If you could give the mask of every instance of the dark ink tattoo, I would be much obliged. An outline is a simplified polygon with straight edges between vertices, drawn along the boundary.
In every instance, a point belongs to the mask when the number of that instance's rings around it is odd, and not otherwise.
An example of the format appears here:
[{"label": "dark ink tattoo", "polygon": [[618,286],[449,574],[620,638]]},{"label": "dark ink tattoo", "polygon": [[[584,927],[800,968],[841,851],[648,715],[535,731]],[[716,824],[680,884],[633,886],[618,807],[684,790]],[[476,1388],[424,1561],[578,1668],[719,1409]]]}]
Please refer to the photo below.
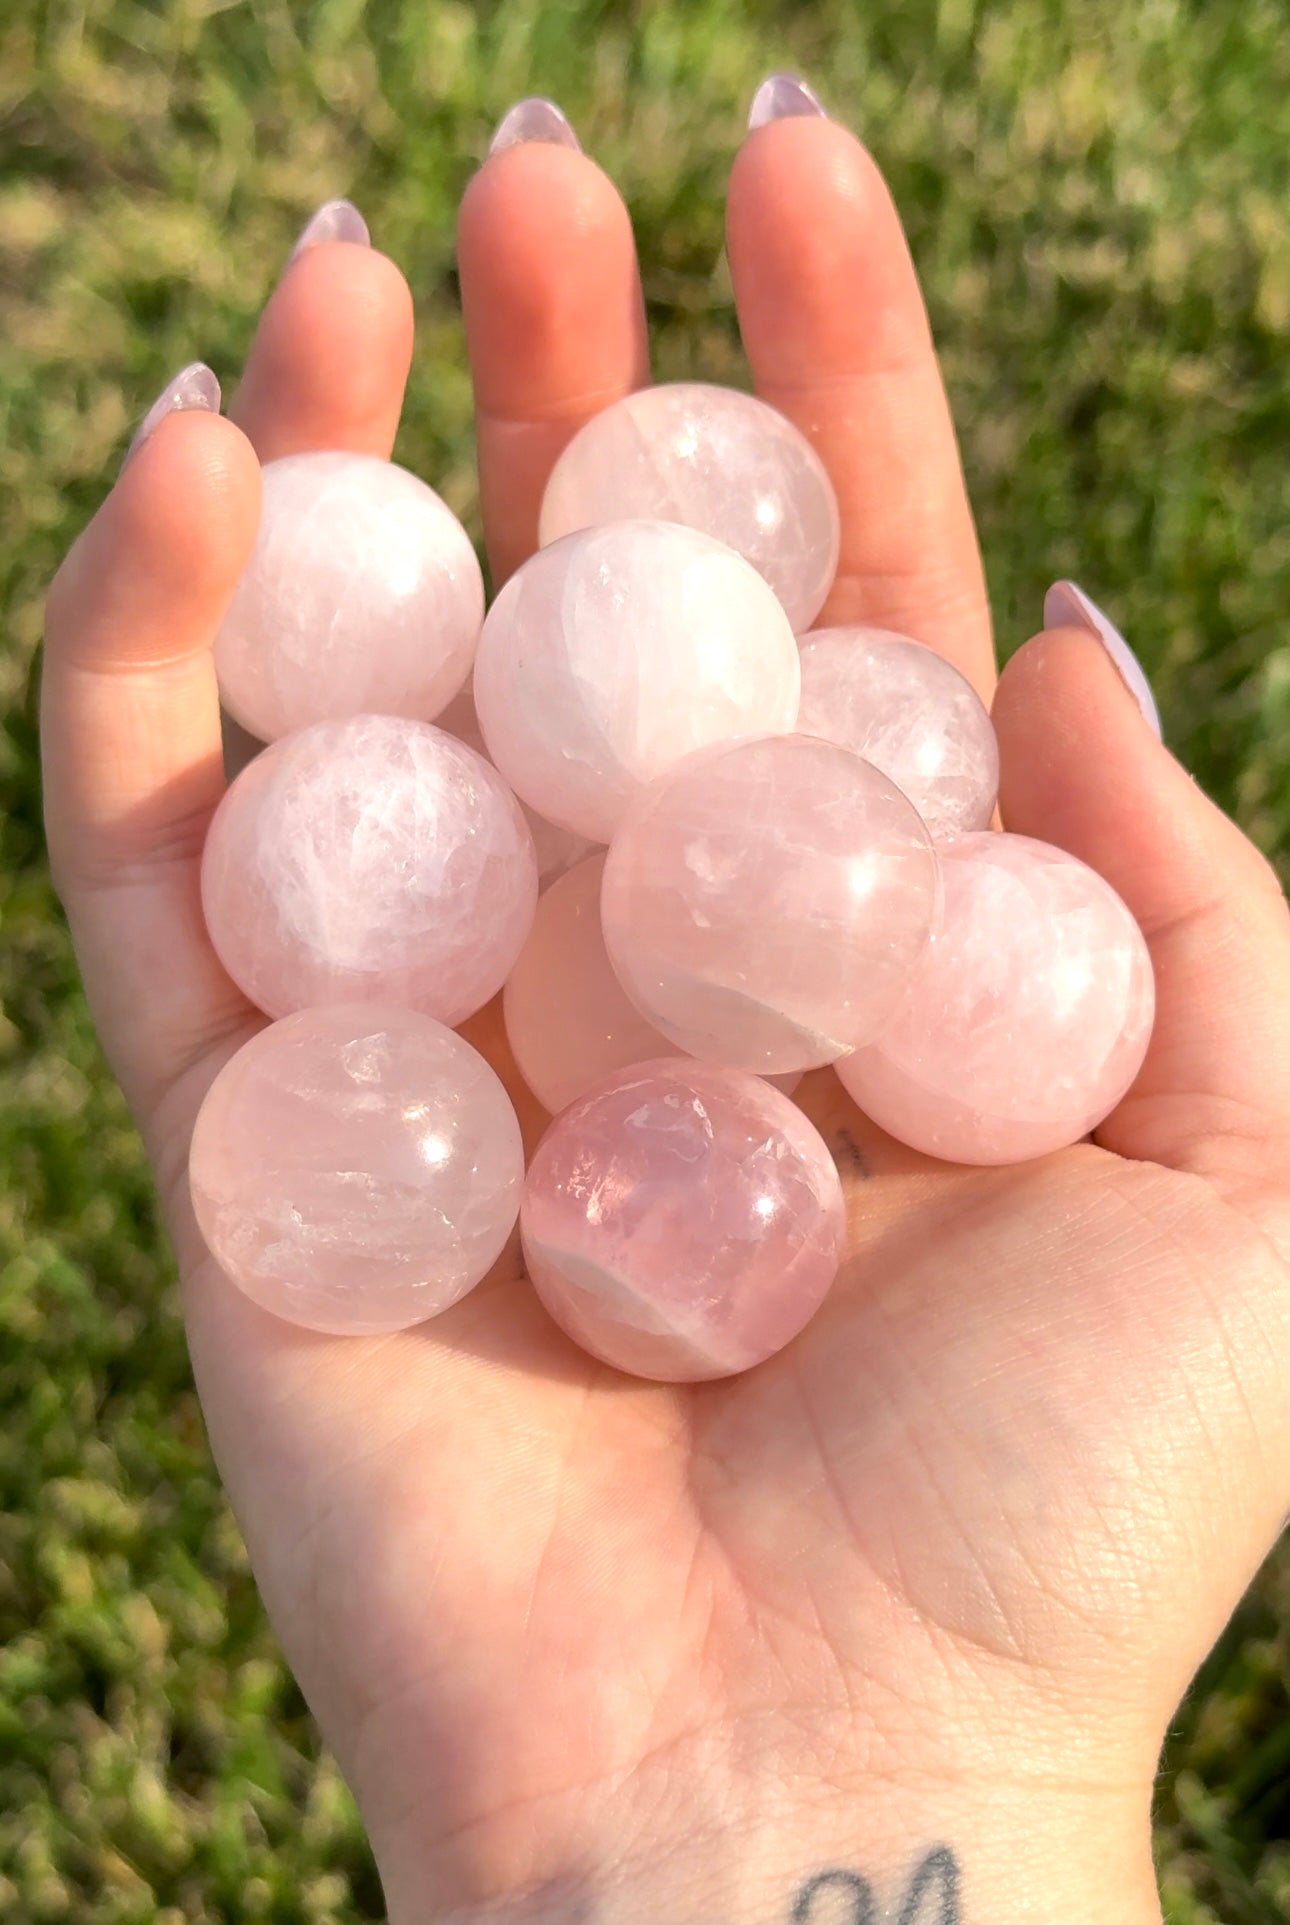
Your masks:
[{"label": "dark ink tattoo", "polygon": [[866,1157],[849,1129],[844,1126],[837,1129],[834,1134],[839,1160],[843,1160],[861,1179],[867,1179],[872,1173]]},{"label": "dark ink tattoo", "polygon": [[[814,1875],[797,1893],[788,1925],[825,1925],[826,1918],[837,1925],[878,1925],[877,1905],[872,1886],[861,1874],[842,1868],[831,1868]],[[959,1866],[952,1849],[939,1844],[929,1849],[916,1865],[897,1912],[887,1914],[895,1925],[961,1925]],[[851,1905],[846,1917],[836,1909],[835,1898]]]},{"label": "dark ink tattoo", "polygon": [[815,1899],[823,1892],[841,1892],[847,1894],[851,1900],[850,1918],[839,1925],[874,1925],[875,1915],[873,1894],[869,1883],[859,1874],[841,1869],[830,1869],[816,1875],[798,1893],[791,1915],[791,1925],[818,1925],[822,1915],[816,1912]]},{"label": "dark ink tattoo", "polygon": [[898,1925],[960,1925],[959,1886],[959,1869],[954,1853],[947,1846],[936,1846],[926,1854],[914,1872],[898,1921]]}]

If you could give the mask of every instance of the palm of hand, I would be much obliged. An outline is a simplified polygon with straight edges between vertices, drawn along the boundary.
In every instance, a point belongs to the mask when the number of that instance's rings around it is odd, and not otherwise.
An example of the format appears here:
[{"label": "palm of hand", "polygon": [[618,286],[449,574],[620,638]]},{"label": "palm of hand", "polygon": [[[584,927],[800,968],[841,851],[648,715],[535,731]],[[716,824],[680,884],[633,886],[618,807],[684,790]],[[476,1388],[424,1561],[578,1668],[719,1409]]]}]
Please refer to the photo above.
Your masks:
[{"label": "palm of hand", "polygon": [[[186,1134],[209,1079],[256,1020],[218,970],[195,912],[194,863],[219,784],[209,641],[255,525],[254,460],[228,424],[193,417],[163,424],[76,550],[51,600],[46,722],[51,843],[101,1028],[151,1141],[183,1264],[193,1355],[217,1450],[284,1646],[360,1797],[383,1866],[416,1865],[444,1906],[539,1883],[550,1867],[761,1819],[786,1780],[856,1799],[876,1783],[1007,1784],[1019,1735],[1029,1777],[1148,1784],[1164,1720],[1280,1515],[1288,1293],[1274,1237],[1287,1226],[1277,1194],[1289,1049],[1276,993],[1287,938],[1264,866],[1148,734],[1095,640],[1067,631],[1032,642],[1007,672],[997,703],[1008,824],[1073,848],[1120,887],[1152,939],[1162,1013],[1144,1077],[1093,1144],[1015,1170],[953,1170],[899,1149],[861,1118],[825,1071],[803,1096],[843,1167],[852,1209],[852,1257],[823,1312],[788,1352],[742,1380],[678,1390],[630,1382],[584,1358],[548,1322],[512,1263],[436,1324],[378,1341],[323,1340],[263,1317],[213,1274],[185,1205]],[[829,614],[914,629],[983,680],[987,634],[978,564],[921,312],[896,222],[869,162],[837,127],[794,121],[750,141],[731,187],[731,251],[745,333],[761,386],[811,426],[844,501],[844,572]],[[639,297],[622,208],[590,163],[557,149],[501,155],[476,178],[462,223],[462,271],[478,396],[484,510],[499,571],[525,552],[549,461],[585,412],[643,376]],[[236,410],[264,456],[319,442],[389,448],[409,346],[405,291],[381,258],[335,245],[299,260],[270,304]],[[281,368],[332,368],[348,325],[368,350],[343,359],[363,394],[283,396]],[[204,553],[173,569],[172,503],[215,488]],[[861,276],[873,296],[860,323],[840,321],[839,285]],[[831,371],[827,422],[792,367]],[[764,225],[789,200],[812,218]],[[1094,786],[1083,743],[1105,757]]]},{"label": "palm of hand", "polygon": [[[680,1784],[701,1783],[708,1801],[668,1814],[677,1825],[718,1826],[756,1807],[766,1752],[780,1773],[830,1776],[857,1799],[872,1773],[997,1781],[1012,1771],[1005,1734],[1027,1733],[1027,1777],[1041,1765],[1073,1786],[1149,1781],[1163,1724],[1246,1575],[1246,1524],[1233,1515],[1249,1463],[1215,1458],[1215,1439],[1244,1421],[1242,1380],[1223,1364],[1239,1334],[1233,1300],[1278,1263],[1264,1234],[1199,1180],[1085,1145],[1020,1170],[945,1170],[879,1137],[822,1076],[807,1103],[840,1150],[854,1223],[850,1261],[823,1311],[791,1348],[746,1378],[669,1388],[628,1381],[568,1345],[510,1264],[427,1332],[318,1349],[283,1330],[265,1382],[246,1385],[246,1453],[283,1467],[295,1495],[289,1536],[274,1505],[258,1569],[290,1657],[395,1860],[432,1808],[443,1890],[506,1890],[540,1876],[534,1833],[557,1862],[599,1836],[617,1840]],[[1196,1533],[1217,1537],[1220,1560],[1197,1599]],[[1180,1373],[1180,1347],[1214,1357],[1202,1372]],[[196,1315],[219,1299],[195,1282]]]}]

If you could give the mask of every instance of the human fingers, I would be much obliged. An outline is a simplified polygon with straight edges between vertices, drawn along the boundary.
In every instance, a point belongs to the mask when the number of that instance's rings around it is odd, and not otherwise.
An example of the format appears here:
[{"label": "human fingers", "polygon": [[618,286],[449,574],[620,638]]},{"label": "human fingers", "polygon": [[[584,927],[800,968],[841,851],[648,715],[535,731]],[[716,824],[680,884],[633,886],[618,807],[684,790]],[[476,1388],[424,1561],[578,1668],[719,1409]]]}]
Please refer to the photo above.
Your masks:
[{"label": "human fingers", "polygon": [[[413,347],[413,318],[410,292],[401,270],[372,247],[366,223],[351,202],[326,202],[306,225],[263,312],[229,414],[245,431],[263,462],[292,454],[335,449],[388,457],[397,432]],[[263,745],[229,716],[223,716],[225,770],[231,779]]]},{"label": "human fingers", "polygon": [[92,1008],[106,1052],[146,1133],[168,1086],[216,1042],[254,1018],[218,962],[205,931],[199,900],[199,864],[206,826],[223,790],[219,711],[210,646],[257,536],[261,480],[253,449],[237,427],[206,410],[166,414],[132,455],[118,483],[63,563],[49,596],[42,689],[42,732],[46,827],[54,876],[66,908]]},{"label": "human fingers", "polygon": [[311,222],[267,306],[233,408],[244,431],[211,416],[219,390],[206,369],[194,392],[191,370],[148,417],[152,430],[130,457],[114,490],[61,569],[50,595],[43,709],[49,842],[105,1046],[145,1128],[171,1082],[222,1041],[254,1021],[248,1006],[226,977],[206,939],[198,898],[200,852],[206,824],[225,787],[211,644],[256,535],[260,496],[256,461],[314,446],[389,453],[411,352],[411,302],[399,270],[356,237],[354,212],[337,222],[334,203]]},{"label": "human fingers", "polygon": [[1006,827],[1057,843],[1099,870],[1125,900],[1147,936],[1156,977],[1157,1015],[1149,1053],[1133,1088],[1098,1131],[1099,1141],[1122,1154],[1207,1175],[1236,1200],[1252,1201],[1289,1229],[1284,1202],[1275,1202],[1290,1163],[1290,1037],[1285,994],[1290,977],[1290,921],[1273,870],[1258,851],[1206,796],[1161,742],[1092,623],[1050,629],[1026,643],[1005,669],[993,707],[1002,756],[1001,805]]},{"label": "human fingers", "polygon": [[798,110],[754,128],[736,158],[728,193],[727,238],[740,322],[757,392],[802,428],[825,462],[838,494],[843,526],[837,580],[819,623],[869,623],[907,633],[936,647],[988,695],[994,680],[994,662],[984,578],[949,409],[919,284],[897,210],[873,158],[845,128],[824,115]]},{"label": "human fingers", "polygon": [[[459,220],[458,253],[467,342],[475,394],[482,517],[495,588],[537,547],[538,511],[554,459],[581,425],[615,399],[648,381],[649,367],[643,298],[630,220],[620,195],[604,173],[577,149],[571,130],[557,141],[547,111],[539,137],[518,139],[492,153],[466,189]],[[548,103],[525,102],[509,116],[496,137],[505,141],[508,122],[524,126],[523,109],[536,113]]]},{"label": "human fingers", "polygon": [[365,225],[352,207],[344,219],[332,212],[348,203],[328,203],[309,224],[264,309],[229,416],[241,426],[263,461],[310,450],[337,449],[388,457],[397,431],[413,346],[411,293],[399,268],[367,242]]}]

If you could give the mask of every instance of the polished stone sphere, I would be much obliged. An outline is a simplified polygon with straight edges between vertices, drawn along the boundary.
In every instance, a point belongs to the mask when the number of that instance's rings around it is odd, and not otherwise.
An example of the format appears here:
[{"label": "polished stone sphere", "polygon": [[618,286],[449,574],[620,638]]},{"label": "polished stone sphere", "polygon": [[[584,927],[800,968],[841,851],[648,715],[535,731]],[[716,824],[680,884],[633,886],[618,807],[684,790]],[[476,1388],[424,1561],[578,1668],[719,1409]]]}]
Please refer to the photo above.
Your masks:
[{"label": "polished stone sphere", "polygon": [[395,714],[428,721],[436,717],[468,677],[483,617],[484,595],[481,570],[465,530],[436,492],[404,469],[371,456],[340,452],[311,452],[273,460],[263,469],[263,503],[258,541],[216,637],[213,655],[224,708],[252,735],[266,742],[320,720],[364,713]]},{"label": "polished stone sphere", "polygon": [[544,1107],[554,1114],[609,1075],[632,1064],[674,1053],[671,1045],[633,1006],[611,968],[601,932],[600,893],[605,855],[594,854],[561,877],[542,895],[530,935],[507,981],[502,999],[507,1039],[525,1081]]},{"label": "polished stone sphere", "polygon": [[[550,822],[521,801],[521,807],[532,836],[538,873],[539,889],[543,890],[595,851],[598,845],[588,838]],[[468,682],[436,720],[436,725],[453,735],[491,762],[474,705],[472,685]]]},{"label": "polished stone sphere", "polygon": [[731,550],[693,530],[658,522],[623,521],[582,531],[537,553],[511,577],[490,609],[480,640],[473,680],[475,707],[490,757],[521,799],[552,822],[599,842],[608,842],[633,797],[688,754],[714,743],[790,729],[796,721],[800,682],[799,650],[784,612],[762,578]]},{"label": "polished stone sphere", "polygon": [[214,814],[202,859],[202,901],[212,941],[228,973],[253,1003],[273,1017],[324,1004],[364,1001],[404,1004],[455,1026],[499,991],[528,934],[536,904],[537,878],[531,838],[518,805],[495,770],[475,752],[433,725],[382,715],[317,724],[267,747],[234,781]]},{"label": "polished stone sphere", "polygon": [[696,756],[640,797],[609,849],[602,890],[602,928],[613,969],[637,1009],[675,1043],[693,1054],[762,1074],[820,1066],[875,1038],[893,1013],[930,939],[939,900],[938,864],[931,840],[913,806],[887,778],[852,752],[814,737],[795,734],[746,742]]},{"label": "polished stone sphere", "polygon": [[497,1260],[515,1223],[523,1177],[523,1149],[514,1110],[496,1074],[471,1046],[433,1019],[406,1009],[363,1005],[303,1011],[262,1029],[225,1065],[208,1092],[196,1122],[190,1154],[190,1186],[197,1222],[214,1259],[231,1281],[268,1312],[314,1330],[357,1335],[394,1331],[438,1315],[478,1283]]},{"label": "polished stone sphere", "polygon": [[552,1124],[532,1158],[524,1188],[521,1225],[525,1261],[537,1292],[556,1321],[585,1350],[624,1371],[675,1383],[715,1378],[747,1369],[781,1350],[812,1318],[834,1279],[844,1246],[845,1214],[839,1177],[821,1136],[790,1100],[758,1078],[707,1063],[672,1058],[623,1070],[578,1100]]},{"label": "polished stone sphere", "polygon": [[988,712],[966,678],[930,647],[894,633],[863,627],[837,627],[812,631],[801,638],[802,690],[798,728],[853,750],[887,776],[915,806],[935,840],[989,826],[998,789],[998,747]]},{"label": "polished stone sphere", "polygon": [[540,509],[540,540],[544,545],[577,529],[622,518],[653,518],[697,528],[736,550],[766,578],[781,601],[796,632],[808,628],[828,596],[839,562],[840,522],[836,497],[825,467],[806,437],[776,410],[749,394],[709,384],[680,382],[643,388],[611,404],[589,420],[570,441],[553,467]]},{"label": "polished stone sphere", "polygon": [[[506,983],[502,1001],[508,1042],[526,1084],[553,1115],[615,1071],[643,1061],[683,1053],[647,1021],[631,1002],[612,968],[603,938],[599,900],[606,855],[600,851],[560,877],[541,897],[530,935]],[[790,1072],[767,1079],[788,1095],[797,1087],[801,1075]]]},{"label": "polished stone sphere", "polygon": [[940,847],[944,905],[939,930],[899,1009],[872,1045],[838,1063],[838,1074],[860,1108],[892,1136],[932,1156],[972,1164],[1010,1163],[1032,1158],[1076,1142],[1095,1127],[1128,1090],[1145,1057],[1154,1015],[1153,974],[1145,940],[1124,903],[1102,878],[1072,855],[1037,840],[998,831],[965,835]]}]

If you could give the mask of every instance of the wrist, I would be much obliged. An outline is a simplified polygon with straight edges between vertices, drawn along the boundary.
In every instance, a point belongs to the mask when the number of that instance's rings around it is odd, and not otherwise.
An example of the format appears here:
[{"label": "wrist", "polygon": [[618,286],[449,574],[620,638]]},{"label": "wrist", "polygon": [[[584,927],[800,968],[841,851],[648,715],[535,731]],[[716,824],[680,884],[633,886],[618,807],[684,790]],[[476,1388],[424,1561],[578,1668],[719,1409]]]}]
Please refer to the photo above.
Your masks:
[{"label": "wrist", "polygon": [[637,1813],[638,1837],[626,1826],[551,1850],[535,1825],[530,1842],[534,1874],[508,1886],[458,1851],[421,1862],[391,1860],[384,1866],[390,1925],[979,1925],[1067,1925],[1072,1918],[1096,1918],[1099,1925],[1161,1925],[1150,1833],[1150,1787],[1075,1792],[1042,1784],[980,1789],[967,1799],[955,1788],[876,1785],[841,1809],[830,1800],[803,1810],[801,1787],[786,1784],[757,1824],[711,1825],[686,1836],[652,1831],[652,1806]]}]

